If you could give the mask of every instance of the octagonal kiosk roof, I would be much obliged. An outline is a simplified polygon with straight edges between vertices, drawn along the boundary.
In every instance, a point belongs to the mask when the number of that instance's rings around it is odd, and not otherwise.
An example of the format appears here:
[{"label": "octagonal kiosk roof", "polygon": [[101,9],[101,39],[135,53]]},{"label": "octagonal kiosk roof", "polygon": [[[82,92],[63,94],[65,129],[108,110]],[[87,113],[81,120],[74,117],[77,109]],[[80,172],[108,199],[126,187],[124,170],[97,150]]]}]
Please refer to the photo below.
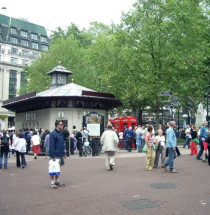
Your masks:
[{"label": "octagonal kiosk roof", "polygon": [[[18,113],[37,110],[51,108],[60,108],[58,107],[67,108],[75,108],[79,107],[92,109],[96,109],[109,110],[122,105],[121,101],[115,98],[114,94],[104,93],[98,92],[93,90],[74,83],[66,83],[68,76],[73,73],[65,68],[59,65],[49,72],[48,71],[47,75],[51,75],[51,85],[50,89],[43,91],[38,93],[34,92],[17,97],[7,100],[3,102],[3,107],[11,111]],[[70,107],[68,100],[72,100]],[[65,73],[66,77],[61,77],[60,74],[64,75]],[[53,78],[52,75],[56,75],[55,81]],[[60,101],[63,101],[61,105]]]}]

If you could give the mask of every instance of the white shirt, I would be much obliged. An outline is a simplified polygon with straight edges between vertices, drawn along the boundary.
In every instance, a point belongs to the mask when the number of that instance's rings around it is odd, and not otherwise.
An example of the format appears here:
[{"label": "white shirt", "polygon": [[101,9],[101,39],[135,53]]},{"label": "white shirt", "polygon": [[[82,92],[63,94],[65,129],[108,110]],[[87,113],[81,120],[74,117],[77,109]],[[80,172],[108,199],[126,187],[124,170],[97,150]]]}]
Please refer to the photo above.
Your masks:
[{"label": "white shirt", "polygon": [[185,132],[190,133],[185,135],[189,137],[190,139],[191,137],[191,129],[189,128],[187,128]]},{"label": "white shirt", "polygon": [[159,136],[159,135],[154,138],[159,142],[160,142],[161,146],[165,147],[165,137],[163,136]]},{"label": "white shirt", "polygon": [[141,135],[143,132],[142,128],[140,126],[138,129],[137,127],[136,133],[137,135]]},{"label": "white shirt", "polygon": [[142,139],[145,139],[146,129],[145,129],[143,130],[142,131]]},{"label": "white shirt", "polygon": [[119,139],[123,139],[123,132],[120,132],[119,135]]},{"label": "white shirt", "polygon": [[35,146],[40,144],[40,137],[37,135],[33,135],[31,139],[31,141],[33,144]]},{"label": "white shirt", "polygon": [[21,153],[25,153],[26,151],[26,146],[27,144],[25,139],[23,138],[17,138],[17,140],[15,146],[15,150],[21,152]]}]

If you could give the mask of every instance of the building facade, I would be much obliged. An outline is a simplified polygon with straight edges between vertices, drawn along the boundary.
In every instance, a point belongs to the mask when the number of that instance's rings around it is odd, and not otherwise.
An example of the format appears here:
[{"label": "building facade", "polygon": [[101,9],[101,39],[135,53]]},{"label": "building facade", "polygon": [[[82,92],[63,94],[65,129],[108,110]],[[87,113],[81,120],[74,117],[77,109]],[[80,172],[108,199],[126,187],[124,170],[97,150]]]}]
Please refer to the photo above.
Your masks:
[{"label": "building facade", "polygon": [[25,78],[26,74],[26,66],[30,65],[32,61],[36,60],[39,57],[40,53],[48,49],[49,45],[49,39],[47,35],[46,30],[43,26],[36,25],[25,20],[13,18],[0,14],[0,130],[9,128],[14,126],[14,113],[4,108],[2,108],[3,100],[11,99],[17,96],[20,88],[25,84],[26,80]]}]

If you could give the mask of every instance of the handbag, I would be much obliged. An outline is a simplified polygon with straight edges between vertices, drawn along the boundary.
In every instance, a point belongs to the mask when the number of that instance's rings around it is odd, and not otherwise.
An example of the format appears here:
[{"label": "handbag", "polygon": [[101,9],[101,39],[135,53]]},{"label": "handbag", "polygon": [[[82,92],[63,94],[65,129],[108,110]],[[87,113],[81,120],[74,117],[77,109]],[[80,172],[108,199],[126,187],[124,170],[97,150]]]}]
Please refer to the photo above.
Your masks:
[{"label": "handbag", "polygon": [[144,148],[143,146],[142,152],[145,152],[146,154],[147,147],[147,143],[145,143]]}]

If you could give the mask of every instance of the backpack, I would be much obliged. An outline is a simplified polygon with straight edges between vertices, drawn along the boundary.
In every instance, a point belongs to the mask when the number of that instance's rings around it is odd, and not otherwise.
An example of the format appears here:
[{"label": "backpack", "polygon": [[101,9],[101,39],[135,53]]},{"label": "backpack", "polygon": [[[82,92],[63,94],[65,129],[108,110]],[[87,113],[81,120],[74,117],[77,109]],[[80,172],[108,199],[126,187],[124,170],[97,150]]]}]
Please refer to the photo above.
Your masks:
[{"label": "backpack", "polygon": [[5,151],[9,151],[9,137],[5,136],[7,137],[2,136],[1,139],[1,149]]}]

